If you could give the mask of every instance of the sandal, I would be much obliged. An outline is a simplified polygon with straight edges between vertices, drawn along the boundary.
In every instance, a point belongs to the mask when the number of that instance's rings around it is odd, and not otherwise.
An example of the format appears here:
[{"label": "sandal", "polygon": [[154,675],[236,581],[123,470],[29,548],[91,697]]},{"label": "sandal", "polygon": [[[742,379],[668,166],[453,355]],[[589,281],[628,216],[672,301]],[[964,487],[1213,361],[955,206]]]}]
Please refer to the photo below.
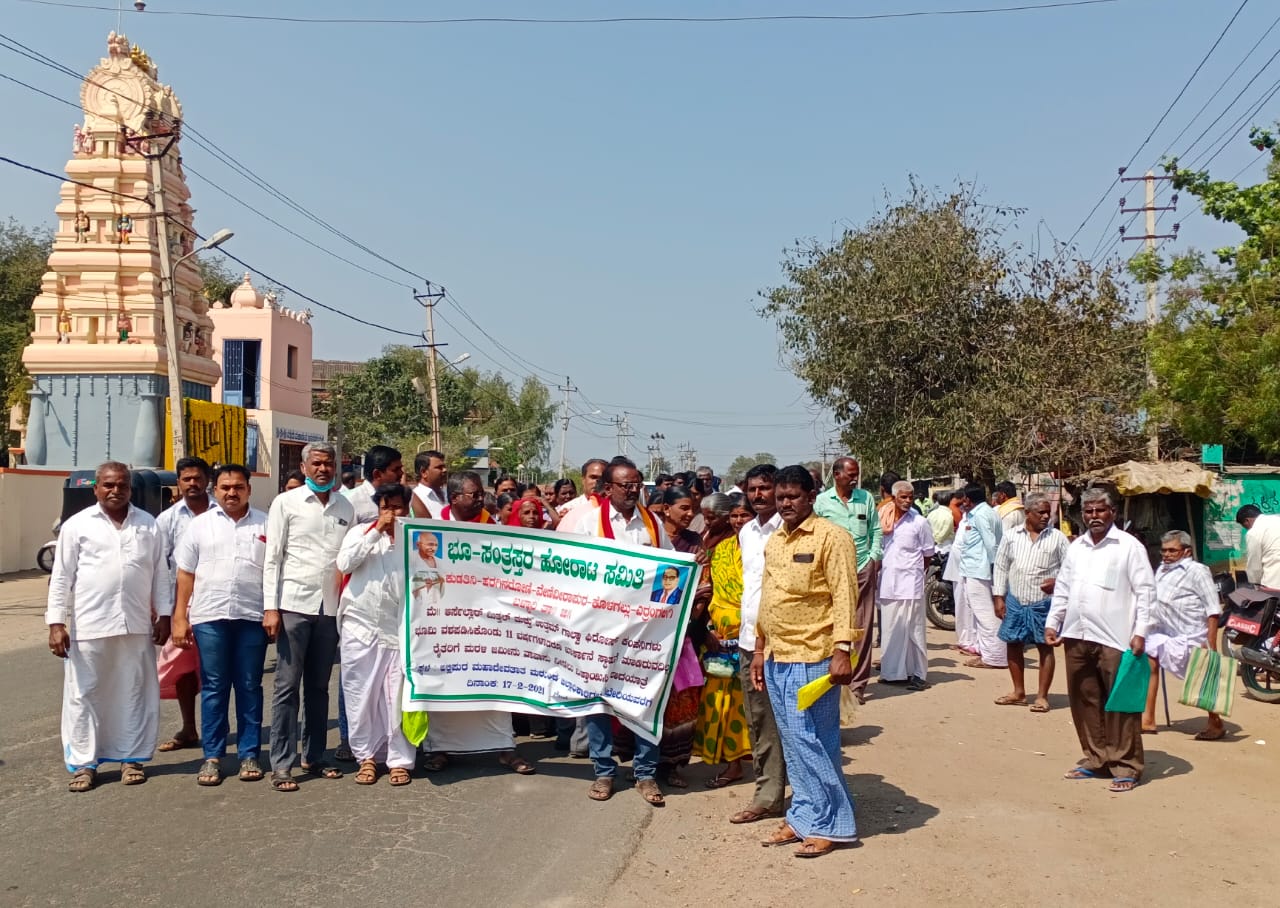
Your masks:
[{"label": "sandal", "polygon": [[993,701],[995,705],[1006,706],[1006,705],[1015,706],[1021,706],[1026,705],[1026,700],[1025,695],[1021,697],[1016,697],[1010,694],[1005,694]]},{"label": "sandal", "polygon": [[592,784],[588,792],[588,796],[593,800],[600,801],[607,801],[612,797],[614,786],[614,780],[610,777],[598,777]]},{"label": "sandal", "polygon": [[377,775],[377,768],[375,760],[369,759],[360,762],[359,769],[354,778],[357,784],[368,785],[372,785],[376,783]]},{"label": "sandal", "polygon": [[1041,714],[1050,712],[1050,707],[1047,701],[1037,700],[1029,706],[1029,712]]},{"label": "sandal", "polygon": [[1207,729],[1201,731],[1194,736],[1194,740],[1201,741],[1215,741],[1224,738],[1226,734],[1225,727],[1213,732]]},{"label": "sandal", "polygon": [[260,781],[263,777],[264,773],[257,759],[252,757],[241,760],[238,777],[240,781],[247,782]]},{"label": "sandal", "polygon": [[687,789],[689,785],[688,781],[680,774],[678,770],[673,768],[667,775],[666,782],[669,786],[678,789]]},{"label": "sandal", "polygon": [[334,780],[344,777],[342,771],[331,765],[323,762],[313,764],[300,766],[301,772],[305,775],[310,775],[325,779]]},{"label": "sandal", "polygon": [[357,762],[353,752],[348,743],[341,741],[334,753],[334,759],[340,762],[353,763]]},{"label": "sandal", "polygon": [[410,784],[412,780],[409,770],[403,767],[394,767],[389,770],[389,782],[391,786],[398,787]]},{"label": "sandal", "polygon": [[1138,783],[1137,779],[1126,777],[1122,777],[1114,779],[1108,789],[1111,793],[1125,793],[1131,791],[1136,787]]},{"label": "sandal", "polygon": [[644,779],[636,782],[636,790],[646,802],[655,807],[665,806],[665,798],[657,782],[652,779]]},{"label": "sandal", "polygon": [[719,789],[733,784],[742,780],[744,776],[740,769],[737,775],[729,776],[727,770],[706,780],[705,785],[708,789]]},{"label": "sandal", "polygon": [[68,790],[72,792],[86,792],[97,786],[97,774],[94,768],[85,767],[75,771],[68,785]]},{"label": "sandal", "polygon": [[1069,780],[1086,780],[1099,778],[1098,774],[1091,770],[1078,766],[1073,768],[1064,774],[1063,778]]},{"label": "sandal", "polygon": [[184,736],[181,731],[173,736],[170,740],[158,745],[157,752],[170,752],[183,749],[201,747],[201,741],[198,735]]},{"label": "sandal", "polygon": [[514,754],[507,758],[499,757],[499,765],[521,775],[531,775],[536,773],[536,767],[534,766],[518,754]]},{"label": "sandal", "polygon": [[439,772],[445,769],[449,763],[447,755],[443,753],[434,753],[429,755],[423,764],[423,770],[427,772]]},{"label": "sandal", "polygon": [[796,858],[814,858],[822,856],[834,850],[836,846],[836,842],[820,838],[812,837],[804,840],[800,847],[793,853]]},{"label": "sandal", "polygon": [[141,764],[136,762],[131,762],[123,764],[121,772],[121,783],[124,785],[135,785],[144,783],[146,780],[146,774]]},{"label": "sandal", "polygon": [[772,835],[760,842],[763,847],[770,847],[784,845],[800,841],[800,838],[789,824],[785,820],[775,831]]},{"label": "sandal", "polygon": [[223,776],[220,761],[212,759],[206,759],[201,766],[198,771],[196,780],[198,785],[208,787],[215,787],[221,784],[223,780]]},{"label": "sandal", "polygon": [[731,816],[729,822],[736,825],[753,823],[763,819],[777,817],[781,816],[781,810],[764,809],[753,806],[738,812]]},{"label": "sandal", "polygon": [[290,771],[285,770],[283,771],[273,772],[271,776],[271,786],[274,791],[283,792],[294,792],[298,790],[298,784],[292,777]]}]

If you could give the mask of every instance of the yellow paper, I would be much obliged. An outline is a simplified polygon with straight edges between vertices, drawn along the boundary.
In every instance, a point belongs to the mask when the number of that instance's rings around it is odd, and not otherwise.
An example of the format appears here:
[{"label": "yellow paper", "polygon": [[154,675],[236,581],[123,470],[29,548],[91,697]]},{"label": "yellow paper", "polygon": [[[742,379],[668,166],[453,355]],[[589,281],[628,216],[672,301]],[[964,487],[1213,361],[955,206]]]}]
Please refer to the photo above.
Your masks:
[{"label": "yellow paper", "polygon": [[834,686],[830,675],[828,674],[801,687],[797,693],[797,708],[802,711],[808,709]]}]

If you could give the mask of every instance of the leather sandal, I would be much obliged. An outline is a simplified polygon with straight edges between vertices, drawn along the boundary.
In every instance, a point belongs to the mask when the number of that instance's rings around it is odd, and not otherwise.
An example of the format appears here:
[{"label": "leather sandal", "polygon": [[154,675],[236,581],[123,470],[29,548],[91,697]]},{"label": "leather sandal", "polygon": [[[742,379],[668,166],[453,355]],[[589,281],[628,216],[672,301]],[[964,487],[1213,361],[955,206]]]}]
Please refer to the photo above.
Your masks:
[{"label": "leather sandal", "polygon": [[206,759],[201,766],[198,771],[196,780],[198,785],[206,787],[215,787],[221,784],[223,780],[223,774],[220,761],[211,759]]},{"label": "leather sandal", "polygon": [[757,822],[763,819],[777,817],[781,816],[781,810],[764,809],[753,806],[736,813],[730,817],[729,822],[736,825],[752,823]]},{"label": "leather sandal", "polygon": [[389,770],[389,782],[391,786],[398,787],[404,786],[410,784],[412,780],[411,775],[408,769],[403,767],[394,767]]},{"label": "leather sandal", "polygon": [[657,807],[665,805],[665,798],[657,782],[652,779],[645,779],[636,781],[636,790],[644,799],[648,803],[652,806]]},{"label": "leather sandal", "polygon": [[592,800],[601,801],[606,801],[612,797],[614,786],[614,780],[610,777],[600,777],[595,779],[588,791],[588,795]]},{"label": "leather sandal", "polygon": [[376,783],[377,777],[377,766],[375,760],[369,759],[360,762],[359,768],[354,778],[357,784],[366,785],[372,785]]},{"label": "leather sandal", "polygon": [[87,767],[83,767],[75,771],[68,785],[68,790],[77,793],[89,791],[97,785],[97,774],[95,769]]},{"label": "leather sandal", "polygon": [[793,853],[796,858],[814,858],[822,856],[834,850],[836,843],[822,838],[811,837],[804,840],[801,846]]},{"label": "leather sandal", "polygon": [[123,764],[121,772],[121,783],[127,786],[141,784],[146,781],[146,774],[141,764],[136,762],[130,762]]},{"label": "leather sandal", "polygon": [[761,845],[765,847],[771,847],[789,844],[800,841],[800,837],[790,825],[784,821],[775,831],[772,835],[761,841]]}]

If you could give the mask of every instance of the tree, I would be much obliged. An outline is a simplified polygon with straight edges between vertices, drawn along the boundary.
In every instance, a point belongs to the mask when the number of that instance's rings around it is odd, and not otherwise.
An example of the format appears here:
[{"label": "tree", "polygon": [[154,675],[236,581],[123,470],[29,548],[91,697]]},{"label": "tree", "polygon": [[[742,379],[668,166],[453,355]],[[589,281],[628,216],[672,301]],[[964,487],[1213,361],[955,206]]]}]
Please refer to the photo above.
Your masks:
[{"label": "tree", "polygon": [[729,483],[740,482],[747,472],[753,467],[759,464],[766,463],[776,465],[777,459],[772,453],[762,452],[750,456],[742,455],[735,458],[726,469],[723,476]]},{"label": "tree", "polygon": [[967,185],[940,196],[913,183],[905,199],[888,198],[881,211],[828,246],[814,240],[796,243],[782,261],[786,284],[763,291],[762,315],[778,323],[786,363],[806,384],[814,400],[831,408],[847,447],[900,472],[957,472],[991,482],[995,474],[1016,467],[1075,470],[1129,456],[1140,448],[1135,415],[1141,384],[1141,335],[1127,318],[1122,290],[1109,271],[1096,272],[1088,263],[1027,256],[1004,238],[1014,210],[979,203]]},{"label": "tree", "polygon": [[210,254],[197,256],[195,260],[202,281],[204,297],[212,304],[228,305],[232,293],[244,279],[231,269],[222,257]]},{"label": "tree", "polygon": [[30,383],[21,361],[22,351],[28,343],[34,326],[31,303],[38,294],[52,246],[52,231],[46,228],[28,229],[11,219],[5,224],[0,224],[0,404],[3,408],[0,412],[0,461],[5,463],[10,436],[8,431],[9,409],[16,405],[27,408]]},{"label": "tree", "polygon": [[1280,150],[1272,131],[1254,128],[1249,143],[1270,155],[1265,179],[1251,187],[1211,178],[1208,172],[1183,169],[1175,158],[1165,163],[1177,190],[1196,196],[1206,214],[1240,229],[1244,238],[1237,244],[1213,250],[1213,261],[1194,249],[1166,261],[1155,254],[1136,257],[1130,268],[1139,279],[1168,280],[1168,300],[1163,317],[1152,334],[1150,350],[1158,390],[1149,403],[1177,438],[1192,444],[1222,443],[1236,460],[1280,457],[1280,377],[1273,367],[1280,357]]}]

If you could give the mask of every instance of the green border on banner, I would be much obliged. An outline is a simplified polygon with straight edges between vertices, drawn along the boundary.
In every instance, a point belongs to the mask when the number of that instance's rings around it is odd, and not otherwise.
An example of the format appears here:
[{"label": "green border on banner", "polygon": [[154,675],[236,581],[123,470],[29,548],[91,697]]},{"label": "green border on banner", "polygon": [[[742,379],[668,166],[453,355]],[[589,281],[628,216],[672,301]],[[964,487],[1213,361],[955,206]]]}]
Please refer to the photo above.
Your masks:
[{"label": "green border on banner", "polygon": [[[696,558],[672,549],[652,549],[663,554],[650,554],[646,551],[637,552],[586,540],[599,537],[564,536],[543,530],[516,532],[496,524],[479,524],[457,521],[406,521],[399,525],[404,532],[402,544],[405,579],[404,624],[405,629],[403,642],[405,675],[410,689],[409,700],[418,702],[447,701],[488,701],[499,700],[549,709],[545,702],[514,695],[498,694],[416,694],[413,679],[411,648],[411,612],[412,596],[409,575],[410,535],[414,530],[441,527],[442,531],[504,537],[524,540],[544,538],[544,534],[554,537],[545,541],[551,543],[589,549],[657,562],[683,561],[690,567],[697,567]],[[655,736],[668,700],[688,623],[696,584],[690,583],[684,592],[677,624],[677,632],[659,702],[664,708],[657,710],[650,730]],[[570,707],[607,702],[599,696],[563,702],[559,705]]]}]

